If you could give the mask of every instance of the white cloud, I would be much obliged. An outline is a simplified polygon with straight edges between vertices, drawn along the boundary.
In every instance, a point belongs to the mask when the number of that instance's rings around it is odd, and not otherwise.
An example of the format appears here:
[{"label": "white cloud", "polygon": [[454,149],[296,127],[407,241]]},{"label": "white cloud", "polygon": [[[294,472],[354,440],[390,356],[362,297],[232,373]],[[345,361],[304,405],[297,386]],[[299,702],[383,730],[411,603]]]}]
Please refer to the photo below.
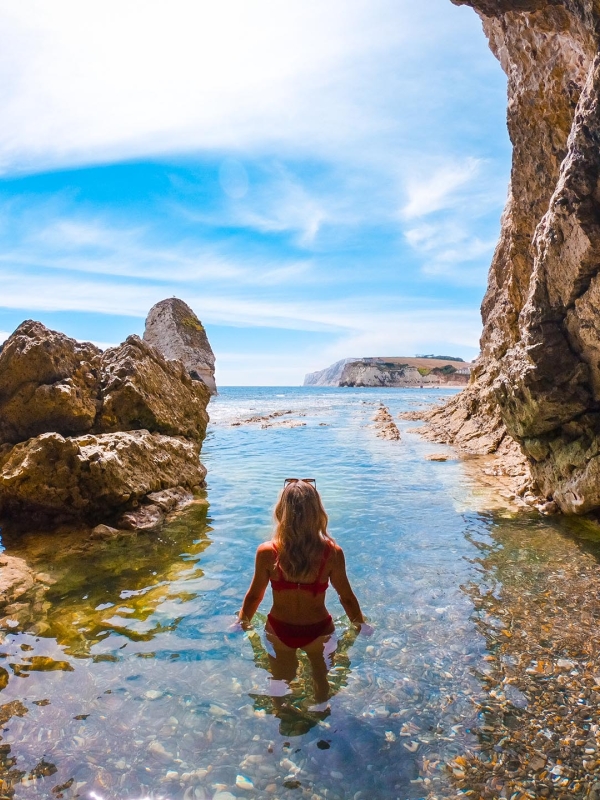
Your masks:
[{"label": "white cloud", "polygon": [[4,342],[10,335],[11,334],[5,331],[0,331],[0,343]]},{"label": "white cloud", "polygon": [[407,220],[419,218],[441,210],[454,207],[459,200],[460,196],[459,190],[472,183],[480,174],[481,160],[474,158],[468,158],[461,162],[447,163],[435,169],[432,174],[422,173],[411,176],[407,182],[407,191],[408,199],[401,212],[401,216]]},{"label": "white cloud", "polygon": [[1,238],[0,267],[4,265],[9,271],[21,268],[55,270],[157,281],[176,284],[198,282],[224,285],[233,281],[236,285],[259,286],[268,284],[274,286],[293,281],[301,275],[306,282],[311,280],[312,266],[310,260],[237,257],[225,253],[220,246],[181,239],[172,243],[157,241],[150,226],[119,226],[99,215],[90,218],[77,213],[72,209],[65,210],[55,201],[47,204],[30,202],[28,209],[12,208],[9,202],[0,209],[4,230]]},{"label": "white cloud", "polygon": [[477,285],[481,284],[487,272],[490,259],[496,244],[496,238],[482,239],[476,234],[477,225],[467,218],[460,219],[460,215],[438,221],[422,223],[407,229],[404,234],[408,242],[419,255],[422,262],[421,271],[428,276],[449,278],[455,283]]},{"label": "white cloud", "polygon": [[370,89],[374,66],[389,49],[409,40],[419,19],[408,0],[365,0],[320,2],[316,0],[223,0],[217,3],[174,0],[167,5],[159,0],[105,0],[101,3],[81,3],[76,0],[30,0],[26,5],[0,0],[0,117],[0,166],[7,171],[40,165],[87,163],[160,153],[208,149],[232,152],[272,146],[308,152],[358,149],[365,137],[389,128],[393,120]]}]

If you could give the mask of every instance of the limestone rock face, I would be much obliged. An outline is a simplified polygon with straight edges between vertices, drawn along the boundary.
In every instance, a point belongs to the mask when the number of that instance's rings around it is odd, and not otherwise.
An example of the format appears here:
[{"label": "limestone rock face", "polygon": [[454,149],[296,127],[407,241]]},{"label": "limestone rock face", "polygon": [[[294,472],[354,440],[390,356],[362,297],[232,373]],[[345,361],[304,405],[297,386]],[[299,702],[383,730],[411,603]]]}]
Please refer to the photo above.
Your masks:
[{"label": "limestone rock face", "polygon": [[156,348],[167,360],[180,360],[192,378],[203,382],[208,388],[211,394],[215,394],[217,390],[214,376],[215,358],[204,328],[197,316],[187,304],[175,297],[158,302],[150,311],[146,320],[144,341]]},{"label": "limestone rock face", "polygon": [[202,484],[207,470],[199,462],[199,444],[183,439],[139,430],[64,438],[58,433],[46,433],[15,446],[0,468],[0,514],[25,514],[28,519],[59,522],[75,519],[97,520],[123,509],[135,507],[148,494],[176,486],[192,489]]},{"label": "limestone rock face", "polygon": [[518,443],[527,458],[539,492],[568,513],[584,513],[600,507],[600,276],[600,77],[598,55],[600,4],[597,0],[451,0],[458,5],[472,5],[480,15],[492,49],[508,76],[508,127],[514,150],[509,197],[482,307],[483,322],[482,353],[469,388],[450,403],[430,421],[441,436],[474,452],[488,452]]},{"label": "limestone rock face", "polygon": [[54,430],[65,435],[81,433],[91,429],[97,413],[97,395],[98,387],[97,358],[101,351],[92,344],[82,344],[60,333],[48,330],[41,323],[29,320],[20,325],[5,343],[0,355],[0,443],[16,443],[49,430]]},{"label": "limestone rock face", "polygon": [[345,366],[350,363],[360,359],[347,358],[339,361],[325,369],[311,373],[306,374],[303,386],[339,386],[341,377]]},{"label": "limestone rock face", "polygon": [[200,441],[204,439],[208,418],[206,407],[210,397],[209,390],[203,383],[191,379],[180,361],[167,361],[158,351],[136,336],[130,336],[121,346],[104,351],[100,363],[101,383],[100,394],[102,405],[95,429],[101,432],[124,430],[146,429],[171,436],[182,436]]}]

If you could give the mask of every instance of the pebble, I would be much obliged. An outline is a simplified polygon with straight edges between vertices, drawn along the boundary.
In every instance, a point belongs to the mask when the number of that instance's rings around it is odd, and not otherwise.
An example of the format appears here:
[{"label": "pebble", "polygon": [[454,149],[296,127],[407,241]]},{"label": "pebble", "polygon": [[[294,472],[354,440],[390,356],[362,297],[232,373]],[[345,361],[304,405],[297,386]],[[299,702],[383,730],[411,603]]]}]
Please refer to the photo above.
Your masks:
[{"label": "pebble", "polygon": [[173,760],[174,757],[172,753],[168,752],[160,742],[153,740],[147,747],[147,751],[153,755],[166,760]]},{"label": "pebble", "polygon": [[229,716],[229,712],[221,707],[215,704],[210,704],[208,711],[212,716],[222,717],[225,716]]},{"label": "pebble", "polygon": [[227,791],[217,791],[213,796],[212,800],[237,800],[234,795]]},{"label": "pebble", "polygon": [[252,781],[248,778],[240,774],[238,774],[236,778],[236,786],[241,789],[250,791],[254,789],[254,785]]},{"label": "pebble", "polygon": [[155,690],[148,690],[145,694],[146,699],[151,700],[151,701],[159,699],[164,696],[164,692],[159,691]]}]

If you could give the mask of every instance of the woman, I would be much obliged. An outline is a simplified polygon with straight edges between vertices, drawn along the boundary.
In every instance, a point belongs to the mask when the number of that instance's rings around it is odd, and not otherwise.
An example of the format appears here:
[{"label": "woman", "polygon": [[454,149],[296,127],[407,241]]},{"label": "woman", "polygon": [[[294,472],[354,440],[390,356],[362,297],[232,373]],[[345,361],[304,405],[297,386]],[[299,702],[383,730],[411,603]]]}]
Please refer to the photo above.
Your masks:
[{"label": "woman", "polygon": [[273,604],[267,619],[266,634],[275,654],[270,656],[273,678],[292,682],[298,669],[297,647],[305,651],[311,663],[315,685],[315,699],[317,704],[325,702],[329,695],[324,651],[334,629],[333,621],[325,606],[325,594],[330,580],[339,597],[340,601],[352,624],[369,633],[357,599],[347,578],[343,552],[326,530],[328,519],[313,479],[287,479],[275,509],[276,526],[272,540],[262,544],[257,549],[254,576],[238,616],[242,627],[249,626],[270,581],[273,593]]}]

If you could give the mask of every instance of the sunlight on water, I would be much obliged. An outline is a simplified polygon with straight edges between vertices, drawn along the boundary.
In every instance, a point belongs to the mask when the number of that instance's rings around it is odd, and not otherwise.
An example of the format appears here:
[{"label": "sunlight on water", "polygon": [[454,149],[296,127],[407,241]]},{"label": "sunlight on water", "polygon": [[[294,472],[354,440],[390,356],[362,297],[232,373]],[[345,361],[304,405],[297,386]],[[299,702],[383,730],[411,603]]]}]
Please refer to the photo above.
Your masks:
[{"label": "sunlight on water", "polygon": [[[25,558],[44,583],[4,618],[0,658],[0,795],[19,798],[168,799],[296,798],[351,800],[454,797],[471,782],[491,780],[485,765],[506,750],[507,731],[521,727],[533,743],[549,700],[539,700],[539,676],[551,676],[567,706],[567,685],[556,676],[561,664],[593,659],[597,614],[588,595],[597,582],[595,529],[579,523],[487,512],[487,494],[470,483],[459,461],[429,462],[424,456],[444,449],[406,431],[416,424],[401,422],[402,442],[378,440],[370,423],[380,400],[396,413],[442,398],[442,392],[410,390],[227,389],[210,405],[212,423],[202,456],[209,470],[206,494],[156,535],[124,535],[108,541],[92,540],[86,530],[3,538],[8,553]],[[330,517],[330,531],[346,552],[350,578],[376,633],[370,638],[356,637],[331,589],[327,603],[336,622],[337,642],[329,675],[332,696],[330,713],[308,710],[314,700],[308,661],[302,655],[297,679],[282,693],[270,682],[262,629],[269,606],[265,598],[251,632],[243,634],[228,630],[250,579],[255,547],[270,536],[272,508],[285,476],[314,476]],[[293,413],[246,425],[238,420],[277,411]],[[580,797],[574,777],[567,779],[565,797]],[[544,716],[543,730],[552,732],[557,724]],[[575,702],[588,703],[583,689]],[[288,419],[299,426],[279,426]],[[467,760],[477,754],[477,768]]]}]

